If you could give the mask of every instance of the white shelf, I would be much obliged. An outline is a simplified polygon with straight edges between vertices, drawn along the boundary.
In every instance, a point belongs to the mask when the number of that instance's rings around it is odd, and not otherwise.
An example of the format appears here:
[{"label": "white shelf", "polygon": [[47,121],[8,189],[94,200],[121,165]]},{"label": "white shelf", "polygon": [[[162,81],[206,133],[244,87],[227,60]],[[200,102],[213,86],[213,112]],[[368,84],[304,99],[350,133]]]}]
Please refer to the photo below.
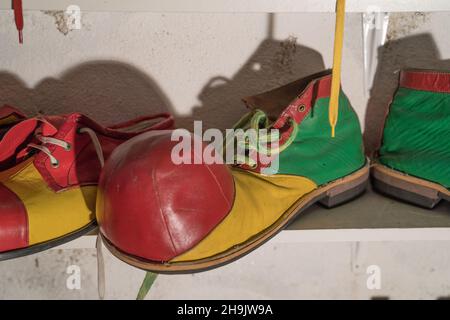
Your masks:
[{"label": "white shelf", "polygon": [[[82,11],[120,11],[167,12],[232,13],[255,13],[272,12],[276,13],[291,12],[335,12],[335,0],[221,0],[132,0],[128,1],[120,0],[23,0],[23,6],[24,10],[64,10],[70,5],[78,5]],[[346,8],[347,12],[364,12],[368,10],[386,12],[415,12],[450,11],[450,0],[347,0]],[[0,0],[0,10],[6,10],[11,9],[11,0]]]},{"label": "white shelf", "polygon": [[[306,243],[311,242],[315,243],[332,242],[387,242],[410,241],[450,241],[450,228],[385,228],[381,229],[334,229],[312,230],[284,230],[268,242],[273,244],[294,243]],[[95,249],[96,245],[96,235],[87,235],[66,244],[50,249]]]},{"label": "white shelf", "polygon": [[[369,242],[392,241],[450,241],[450,203],[446,202],[441,203],[433,210],[424,209],[397,201],[380,195],[374,192],[369,188],[365,194],[358,199],[333,209],[327,209],[314,205],[301,214],[289,227],[270,240],[271,244],[282,243],[325,242]],[[85,236],[57,248],[64,249],[95,248],[96,235],[95,232],[90,235]]]}]

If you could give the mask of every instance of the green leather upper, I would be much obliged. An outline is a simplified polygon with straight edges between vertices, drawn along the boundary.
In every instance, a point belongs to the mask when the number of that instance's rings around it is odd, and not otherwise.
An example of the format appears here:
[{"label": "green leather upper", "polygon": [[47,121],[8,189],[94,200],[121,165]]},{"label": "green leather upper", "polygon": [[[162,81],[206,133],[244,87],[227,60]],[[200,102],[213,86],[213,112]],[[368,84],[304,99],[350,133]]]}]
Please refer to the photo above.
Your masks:
[{"label": "green leather upper", "polygon": [[390,111],[385,124],[382,147],[379,152],[379,161],[386,166],[405,173],[440,184],[450,189],[450,94],[436,92],[415,90],[406,88],[399,88],[390,107]]},{"label": "green leather upper", "polygon": [[335,138],[331,138],[331,130],[328,115],[329,98],[324,98],[318,99],[309,113],[298,126],[298,133],[291,145],[279,155],[279,174],[290,174],[303,176],[313,180],[317,185],[321,185],[345,176],[361,168],[365,164],[365,160],[361,130],[357,115],[351,106],[346,96],[341,91],[339,99],[339,112]]}]

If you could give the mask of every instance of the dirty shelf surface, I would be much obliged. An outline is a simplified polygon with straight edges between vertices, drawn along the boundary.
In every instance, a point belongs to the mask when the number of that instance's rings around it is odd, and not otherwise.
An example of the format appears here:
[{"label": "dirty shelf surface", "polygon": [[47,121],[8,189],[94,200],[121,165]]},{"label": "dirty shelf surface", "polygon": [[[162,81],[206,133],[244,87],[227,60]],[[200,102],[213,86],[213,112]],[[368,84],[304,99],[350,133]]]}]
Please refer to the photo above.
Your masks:
[{"label": "dirty shelf surface", "polygon": [[332,209],[327,209],[318,205],[314,205],[301,214],[287,229],[292,230],[333,229],[359,229],[390,228],[450,228],[450,203],[442,201],[432,210],[425,209],[389,198],[379,194],[369,188],[365,194],[355,200]]},{"label": "dirty shelf surface", "polygon": [[[442,202],[432,210],[425,209],[405,203],[380,195],[369,188],[365,194],[355,200],[332,209],[327,209],[318,205],[313,205],[300,215],[283,231],[269,241],[273,243],[322,242],[387,241],[450,241],[450,203]],[[90,234],[56,248],[61,249],[95,248],[96,230]]]}]

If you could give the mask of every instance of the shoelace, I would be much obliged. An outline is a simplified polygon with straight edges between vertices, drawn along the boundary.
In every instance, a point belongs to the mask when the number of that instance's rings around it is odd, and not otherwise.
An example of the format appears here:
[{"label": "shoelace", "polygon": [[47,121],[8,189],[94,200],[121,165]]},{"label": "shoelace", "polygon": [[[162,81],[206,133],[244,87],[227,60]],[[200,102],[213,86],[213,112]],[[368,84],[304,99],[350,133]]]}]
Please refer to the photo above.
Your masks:
[{"label": "shoelace", "polygon": [[[45,137],[41,135],[36,135],[36,138],[43,144],[51,144],[56,145],[61,147],[67,151],[71,151],[71,146],[68,142],[58,139],[50,137]],[[36,149],[46,154],[50,159],[50,160],[52,167],[57,168],[59,165],[59,160],[54,157],[49,149],[44,145],[39,145],[34,143],[30,143],[29,142],[28,147]]]},{"label": "shoelace", "polygon": [[23,42],[23,25],[24,27],[23,17],[22,0],[13,0],[13,6],[15,22],[17,30],[18,30],[19,42],[21,45]]},{"label": "shoelace", "polygon": [[[275,148],[272,147],[274,141],[279,142],[280,138],[279,132],[269,132],[269,134],[261,134],[260,129],[271,129],[268,117],[263,111],[256,109],[242,117],[233,128],[235,130],[240,129],[244,130],[253,129],[256,134],[255,139],[247,139],[243,141],[237,141],[237,149],[234,154],[234,159],[235,165],[244,164],[248,165],[253,168],[256,167],[257,163],[251,156],[252,151],[269,156],[275,156],[290,146],[297,136],[298,131],[298,127],[293,119],[289,118],[288,122],[290,127],[293,129],[287,140],[280,146],[278,142]],[[225,142],[225,151],[227,151],[227,146],[236,142],[236,139],[227,136]],[[239,154],[237,150],[242,150],[244,154]],[[271,147],[265,147],[269,145]]]},{"label": "shoelace", "polygon": [[329,121],[331,128],[331,137],[335,138],[335,129],[337,124],[338,118],[339,99],[342,55],[343,39],[344,28],[345,8],[345,0],[336,0],[336,13],[335,36],[334,41],[333,64],[332,74],[331,89],[331,93],[329,103]]},{"label": "shoelace", "polygon": [[[27,146],[31,148],[36,149],[46,154],[49,158],[52,166],[56,169],[59,165],[59,160],[54,157],[52,153],[49,149],[45,144],[49,144],[58,146],[68,151],[72,150],[72,145],[69,143],[63,140],[51,137],[48,137],[40,135],[36,135],[36,137],[42,144],[29,143]],[[78,130],[79,133],[86,133],[90,136],[100,163],[102,168],[104,165],[104,157],[100,142],[94,130],[84,127]]]},{"label": "shoelace", "polygon": [[[277,138],[272,136],[260,135],[258,129],[264,128],[269,129],[268,119],[265,113],[260,110],[255,110],[243,116],[233,128],[245,130],[250,129],[255,129],[257,134],[255,141],[257,143],[251,143],[251,141],[238,142],[238,146],[245,151],[245,156],[235,153],[235,164],[244,163],[254,168],[257,162],[248,155],[252,150],[269,155],[280,153],[290,145],[294,141],[298,131],[298,127],[293,119],[289,119],[290,124],[293,129],[292,133],[284,144],[274,149],[270,149],[264,148],[264,143],[269,144]],[[331,90],[329,104],[329,121],[331,129],[331,137],[335,138],[335,131],[338,119],[339,102],[341,75],[341,69],[343,42],[344,23],[345,13],[345,0],[336,0],[336,14],[335,35],[333,57],[333,64],[331,84]],[[226,148],[230,143],[235,143],[235,139],[226,138],[224,147]]]},{"label": "shoelace", "polygon": [[[36,149],[46,154],[49,158],[52,166],[56,169],[59,165],[59,160],[55,158],[49,148],[44,145],[49,144],[58,146],[65,149],[66,151],[70,151],[72,148],[71,144],[63,140],[51,137],[47,137],[40,135],[36,135],[36,138],[43,144],[39,145],[34,143],[29,143],[28,147]],[[105,296],[105,271],[104,260],[102,250],[102,240],[99,234],[96,240],[97,262],[98,291],[99,298],[103,300]],[[97,155],[102,168],[103,168],[105,162],[104,157],[103,151],[99,140],[95,131],[91,129],[86,127],[82,127],[77,131],[81,134],[88,134],[90,137],[94,146]]]}]

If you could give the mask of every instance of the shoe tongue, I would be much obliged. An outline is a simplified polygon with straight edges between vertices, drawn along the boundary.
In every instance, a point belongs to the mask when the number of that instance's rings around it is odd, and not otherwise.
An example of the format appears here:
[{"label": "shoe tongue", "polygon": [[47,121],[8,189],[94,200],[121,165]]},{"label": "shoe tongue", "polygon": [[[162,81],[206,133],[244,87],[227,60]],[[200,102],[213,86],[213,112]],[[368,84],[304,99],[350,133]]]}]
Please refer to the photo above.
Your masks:
[{"label": "shoe tongue", "polygon": [[63,123],[57,119],[62,119],[62,117],[47,117],[45,118],[33,118],[25,120],[11,127],[6,133],[0,141],[0,164],[10,160],[26,148],[26,144],[31,141],[32,137],[38,132],[44,136],[54,136],[58,131],[56,124]]},{"label": "shoe tongue", "polygon": [[47,116],[44,118],[39,118],[40,124],[38,130],[39,128],[39,133],[43,136],[50,137],[54,136],[66,121],[66,118],[63,116]]}]

